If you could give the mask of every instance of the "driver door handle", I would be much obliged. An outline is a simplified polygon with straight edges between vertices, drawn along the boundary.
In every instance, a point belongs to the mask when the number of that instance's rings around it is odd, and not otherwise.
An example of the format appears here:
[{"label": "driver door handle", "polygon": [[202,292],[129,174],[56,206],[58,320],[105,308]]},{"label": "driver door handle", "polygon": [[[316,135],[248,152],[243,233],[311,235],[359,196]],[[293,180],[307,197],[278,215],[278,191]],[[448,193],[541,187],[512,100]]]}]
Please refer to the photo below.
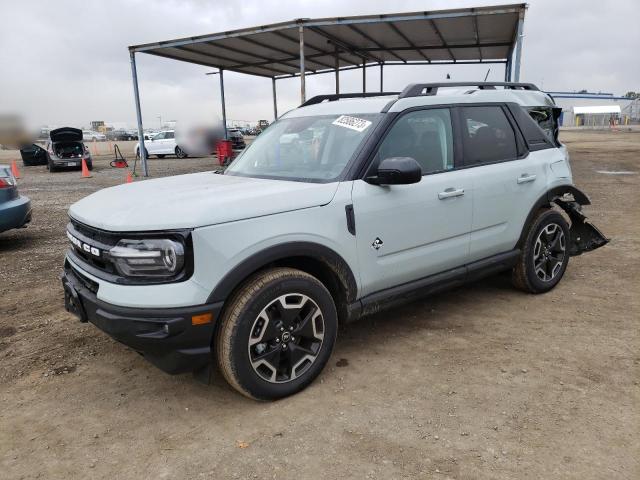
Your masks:
[{"label": "driver door handle", "polygon": [[530,174],[522,174],[521,176],[517,178],[517,183],[520,184],[531,182],[536,180],[536,175]]},{"label": "driver door handle", "polygon": [[464,189],[457,189],[449,187],[442,192],[438,192],[438,197],[440,200],[444,200],[448,198],[459,197],[464,195]]}]

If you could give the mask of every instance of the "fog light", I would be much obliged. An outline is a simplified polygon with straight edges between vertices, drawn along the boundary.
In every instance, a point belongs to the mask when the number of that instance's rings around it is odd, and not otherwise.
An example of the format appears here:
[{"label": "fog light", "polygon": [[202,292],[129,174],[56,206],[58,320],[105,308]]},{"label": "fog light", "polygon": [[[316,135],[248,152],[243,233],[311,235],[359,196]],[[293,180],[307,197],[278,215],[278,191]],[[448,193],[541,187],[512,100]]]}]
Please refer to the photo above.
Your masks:
[{"label": "fog light", "polygon": [[169,324],[166,323],[164,324],[162,330],[163,328],[164,333],[168,334],[170,333]]}]

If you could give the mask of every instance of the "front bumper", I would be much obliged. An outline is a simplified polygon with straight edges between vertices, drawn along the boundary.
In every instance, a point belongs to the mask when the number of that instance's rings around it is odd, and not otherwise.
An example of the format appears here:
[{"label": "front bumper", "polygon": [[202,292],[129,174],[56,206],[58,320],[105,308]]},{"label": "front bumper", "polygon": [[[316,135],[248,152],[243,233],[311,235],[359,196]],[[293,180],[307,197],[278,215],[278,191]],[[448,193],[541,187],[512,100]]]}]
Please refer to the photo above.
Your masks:
[{"label": "front bumper", "polygon": [[32,213],[32,209],[30,199],[24,196],[19,196],[16,198],[6,202],[0,203],[0,232],[16,228],[21,228],[31,221]]},{"label": "front bumper", "polygon": [[[222,302],[191,307],[154,309],[123,307],[106,303],[97,298],[98,285],[66,262],[61,278],[65,294],[65,309],[75,315],[83,322],[90,322],[116,340],[134,349],[159,368],[168,373],[178,373],[198,370],[208,365],[211,361],[211,348],[214,326],[222,307]],[[192,316],[212,313],[212,321],[208,323],[193,325]]]}]

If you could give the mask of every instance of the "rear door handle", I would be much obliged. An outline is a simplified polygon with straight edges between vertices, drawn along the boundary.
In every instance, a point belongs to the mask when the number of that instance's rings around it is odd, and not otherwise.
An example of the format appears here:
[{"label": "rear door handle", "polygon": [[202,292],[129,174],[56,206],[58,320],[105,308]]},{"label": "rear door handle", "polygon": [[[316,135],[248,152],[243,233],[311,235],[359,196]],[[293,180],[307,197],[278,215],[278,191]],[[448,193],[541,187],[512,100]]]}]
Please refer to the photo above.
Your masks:
[{"label": "rear door handle", "polygon": [[517,183],[520,184],[531,182],[536,180],[536,175],[526,174],[524,174],[517,178]]},{"label": "rear door handle", "polygon": [[464,194],[464,189],[447,188],[445,191],[441,192],[438,193],[438,197],[441,201],[442,200],[449,198],[463,196]]}]

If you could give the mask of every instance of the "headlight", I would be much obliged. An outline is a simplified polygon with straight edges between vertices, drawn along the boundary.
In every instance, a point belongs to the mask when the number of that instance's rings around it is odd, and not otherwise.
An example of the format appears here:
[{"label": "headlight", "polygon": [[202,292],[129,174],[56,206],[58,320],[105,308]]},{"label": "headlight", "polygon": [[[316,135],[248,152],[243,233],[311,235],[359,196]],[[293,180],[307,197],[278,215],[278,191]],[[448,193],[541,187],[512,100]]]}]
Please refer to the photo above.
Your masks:
[{"label": "headlight", "polygon": [[172,277],[180,273],[184,265],[185,256],[183,244],[173,240],[165,239],[147,239],[143,240],[123,239],[115,246],[109,250],[109,255],[112,259],[117,269],[123,276],[132,277]]}]

